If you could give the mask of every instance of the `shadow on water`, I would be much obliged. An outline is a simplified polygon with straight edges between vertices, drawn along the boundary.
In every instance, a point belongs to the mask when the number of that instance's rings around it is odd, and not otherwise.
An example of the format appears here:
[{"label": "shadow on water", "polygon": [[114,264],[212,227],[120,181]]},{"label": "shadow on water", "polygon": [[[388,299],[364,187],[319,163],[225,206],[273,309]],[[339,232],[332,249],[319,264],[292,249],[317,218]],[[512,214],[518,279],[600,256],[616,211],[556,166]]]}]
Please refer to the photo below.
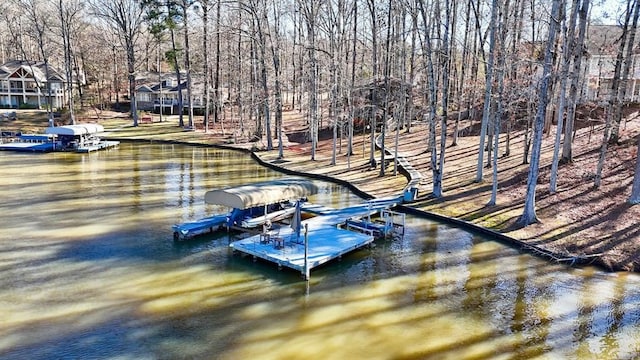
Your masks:
[{"label": "shadow on water", "polygon": [[[198,200],[206,188],[231,183],[224,173],[223,166],[193,162],[194,154],[205,157],[201,150],[138,145],[112,155],[125,159],[128,166],[109,156],[82,160],[100,169],[91,176],[87,170],[63,171],[64,181],[45,181],[51,174],[31,175],[28,185],[1,183],[0,190],[14,208],[8,214],[12,231],[20,241],[7,234],[0,235],[0,318],[0,357],[37,359],[114,358],[154,359],[159,358],[369,358],[425,359],[456,358],[528,358],[542,356],[562,358],[632,358],[640,353],[640,280],[630,274],[605,276],[588,268],[576,270],[521,254],[517,250],[464,231],[410,216],[406,235],[401,238],[374,241],[374,246],[355,251],[313,270],[309,282],[302,281],[299,272],[231,253],[226,233],[204,235],[184,242],[173,242],[170,227],[173,223],[200,217],[210,211]],[[328,204],[343,204],[356,199],[342,189],[327,187],[323,196]],[[29,209],[20,208],[18,198],[10,193],[14,186],[34,192]],[[101,196],[101,202],[91,204],[83,195]],[[237,157],[214,155],[210,157],[235,162]],[[258,169],[256,177],[278,176]],[[244,172],[236,168],[229,171],[235,177]],[[53,228],[65,234],[51,234],[44,230]]]}]

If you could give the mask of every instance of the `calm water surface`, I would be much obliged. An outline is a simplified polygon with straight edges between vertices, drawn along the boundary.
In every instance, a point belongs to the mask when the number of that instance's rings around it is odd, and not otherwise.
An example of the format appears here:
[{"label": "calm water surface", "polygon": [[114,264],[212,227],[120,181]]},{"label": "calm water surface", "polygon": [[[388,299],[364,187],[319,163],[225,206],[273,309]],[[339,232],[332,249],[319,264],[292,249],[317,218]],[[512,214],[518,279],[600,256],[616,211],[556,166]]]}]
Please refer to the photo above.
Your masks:
[{"label": "calm water surface", "polygon": [[[376,242],[374,247],[360,250],[312,271],[310,283],[303,282],[299,273],[229,253],[227,235],[211,236],[177,244],[172,241],[171,225],[223,210],[204,204],[204,193],[209,189],[285,176],[257,166],[249,157],[236,153],[204,148],[149,144],[122,144],[118,150],[89,154],[19,154],[0,151],[0,359],[172,359],[176,358],[245,359],[466,359],[535,358],[619,359],[640,357],[640,278],[632,274],[605,274],[589,268],[578,270],[540,260],[468,232],[409,216],[406,237]],[[309,200],[335,207],[362,201],[342,187],[320,182],[322,192]]]}]

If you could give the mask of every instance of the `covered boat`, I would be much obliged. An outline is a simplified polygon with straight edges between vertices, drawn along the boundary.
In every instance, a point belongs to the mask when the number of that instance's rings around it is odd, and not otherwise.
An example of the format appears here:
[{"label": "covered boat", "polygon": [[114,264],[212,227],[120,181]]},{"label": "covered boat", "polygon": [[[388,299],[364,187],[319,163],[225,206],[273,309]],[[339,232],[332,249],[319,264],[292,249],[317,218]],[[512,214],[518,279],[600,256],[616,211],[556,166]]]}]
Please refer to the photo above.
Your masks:
[{"label": "covered boat", "polygon": [[298,178],[290,178],[286,179],[273,180],[209,191],[205,193],[205,203],[227,207],[232,209],[230,213],[217,215],[191,222],[173,225],[174,239],[179,240],[221,227],[240,229],[249,229],[290,218],[295,214],[295,202],[306,199],[310,195],[317,193],[318,188],[312,181]]},{"label": "covered boat", "polygon": [[274,204],[289,200],[296,200],[317,193],[318,189],[316,185],[311,181],[303,179],[293,179],[292,178],[261,182],[218,190],[208,191],[205,195],[205,202],[208,204],[220,205],[238,209],[246,209]]},{"label": "covered boat", "polygon": [[92,123],[87,123],[83,124],[58,126],[47,127],[44,133],[56,135],[60,143],[63,150],[72,150],[80,152],[87,152],[117,146],[120,142],[112,141],[104,141],[99,138],[98,134],[103,133],[105,128],[101,125]]},{"label": "covered boat", "polygon": [[85,124],[69,125],[50,127],[46,128],[45,133],[50,134],[54,134],[60,136],[84,136],[93,135],[104,132],[104,128],[102,125],[91,123],[87,123]]}]

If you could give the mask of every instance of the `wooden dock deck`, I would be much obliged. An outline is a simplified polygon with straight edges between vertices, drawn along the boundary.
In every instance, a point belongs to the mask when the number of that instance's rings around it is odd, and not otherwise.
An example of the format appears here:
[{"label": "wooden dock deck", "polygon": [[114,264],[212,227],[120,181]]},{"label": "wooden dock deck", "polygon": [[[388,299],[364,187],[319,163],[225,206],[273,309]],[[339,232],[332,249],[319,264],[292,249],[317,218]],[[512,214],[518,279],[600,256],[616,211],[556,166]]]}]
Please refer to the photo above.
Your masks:
[{"label": "wooden dock deck", "polygon": [[119,145],[119,141],[100,141],[100,142],[90,145],[80,146],[76,148],[76,152],[83,153],[88,153],[94,151],[116,147]]},{"label": "wooden dock deck", "polygon": [[234,242],[229,245],[232,249],[255,257],[275,263],[280,267],[287,267],[308,275],[308,271],[352,251],[367,245],[374,241],[373,235],[369,235],[337,228],[338,227],[309,227],[306,237],[308,241],[308,246],[305,267],[305,234],[302,230],[299,239],[296,234],[291,228],[285,227],[277,234],[269,234],[267,238],[264,233]]},{"label": "wooden dock deck", "polygon": [[[256,235],[234,242],[229,245],[233,250],[275,263],[280,267],[287,267],[301,272],[305,279],[309,278],[310,270],[350,252],[370,244],[374,241],[376,233],[385,232],[374,225],[368,217],[376,213],[387,210],[400,202],[401,198],[372,201],[341,209],[336,209],[320,205],[305,203],[300,206],[302,211],[318,215],[301,222],[302,229],[298,235],[291,227],[286,226],[264,233]],[[344,224],[349,220],[361,219],[371,227],[358,227],[357,232],[337,227]],[[307,242],[305,253],[305,237]]]}]

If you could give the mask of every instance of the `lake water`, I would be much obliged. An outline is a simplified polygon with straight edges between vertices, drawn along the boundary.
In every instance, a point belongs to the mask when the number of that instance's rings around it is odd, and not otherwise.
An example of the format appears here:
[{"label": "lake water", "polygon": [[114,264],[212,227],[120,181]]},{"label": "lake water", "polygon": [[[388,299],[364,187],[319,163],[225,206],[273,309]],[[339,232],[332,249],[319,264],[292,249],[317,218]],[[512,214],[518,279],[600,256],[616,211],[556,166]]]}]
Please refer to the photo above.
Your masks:
[{"label": "lake water", "polygon": [[[204,192],[211,189],[286,176],[259,166],[246,155],[206,148],[171,145],[122,143],[119,149],[89,154],[62,153],[40,154],[0,153],[0,359],[347,359],[479,359],[536,358],[619,359],[640,357],[640,278],[635,274],[606,274],[591,268],[573,269],[536,258],[472,233],[411,216],[407,218],[407,234],[402,238],[376,241],[374,247],[362,249],[312,271],[308,284],[297,272],[230,253],[227,235],[209,236],[174,244],[170,225],[200,218],[222,210],[203,203]],[[320,182],[321,192],[309,201],[334,206],[353,204],[363,201],[341,186]]]}]

